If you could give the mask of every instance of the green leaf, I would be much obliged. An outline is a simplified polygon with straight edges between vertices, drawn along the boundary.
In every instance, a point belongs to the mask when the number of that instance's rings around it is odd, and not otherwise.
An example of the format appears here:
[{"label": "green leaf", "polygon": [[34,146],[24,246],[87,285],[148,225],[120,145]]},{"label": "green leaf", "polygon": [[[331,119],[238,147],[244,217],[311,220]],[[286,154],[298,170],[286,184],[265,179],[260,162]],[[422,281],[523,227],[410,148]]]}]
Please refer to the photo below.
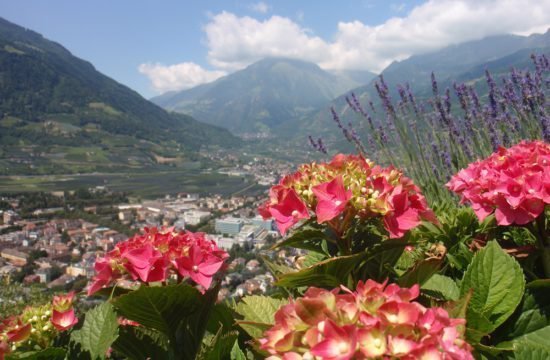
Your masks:
[{"label": "green leaf", "polygon": [[199,351],[201,347],[208,324],[210,316],[215,305],[220,287],[220,283],[216,283],[218,284],[200,296],[199,302],[200,306],[190,316],[183,319],[183,320],[178,326],[176,333],[176,342],[177,344],[176,355],[186,359],[194,359]]},{"label": "green leaf", "polygon": [[132,360],[161,359],[165,359],[169,357],[167,349],[167,345],[168,341],[166,336],[157,331],[141,327],[127,326],[121,326],[119,332],[119,336],[112,346],[115,351],[121,354],[126,358]]},{"label": "green leaf", "polygon": [[137,322],[143,326],[158,330],[173,339],[176,331],[182,320],[197,311],[200,305],[202,296],[199,291],[190,286],[182,284],[159,287],[152,287],[142,286],[137,290],[115,299],[113,303],[119,314],[126,318]]},{"label": "green leaf", "polygon": [[513,316],[505,324],[505,329],[503,329],[506,339],[513,339],[535,331],[550,325],[550,299],[547,293],[542,289],[535,289],[531,290],[527,290],[521,305]]},{"label": "green leaf", "polygon": [[221,326],[226,332],[231,330],[235,324],[234,315],[230,307],[223,303],[218,303],[220,304],[215,304],[211,311],[208,321],[207,327],[207,331],[213,334],[217,333]]},{"label": "green leaf", "polygon": [[439,274],[435,274],[430,278],[421,286],[422,292],[430,296],[432,296],[442,300],[450,300],[455,301],[459,299],[460,295],[460,291],[456,283],[452,278]]},{"label": "green leaf", "polygon": [[547,326],[536,331],[515,339],[513,342],[514,348],[514,354],[516,359],[527,359],[531,360],[536,359],[550,359],[550,326]]},{"label": "green leaf", "polygon": [[118,337],[118,325],[117,316],[111,304],[105,302],[86,313],[85,319],[81,329],[73,331],[71,335],[71,341],[80,345],[81,350],[89,352],[92,360],[99,358],[104,358],[107,351],[111,345]]},{"label": "green leaf", "polygon": [[8,355],[5,360],[20,360],[18,359],[25,360],[61,360],[65,359],[66,355],[66,351],[61,348],[52,347],[42,350]]},{"label": "green leaf", "polygon": [[469,329],[481,331],[487,334],[491,332],[504,322],[514,311],[520,302],[524,292],[525,284],[522,270],[517,261],[503,251],[496,241],[490,241],[487,246],[475,255],[463,278],[461,285],[461,297],[471,290],[474,290],[467,310],[467,325]]},{"label": "green leaf", "polygon": [[236,322],[253,338],[260,338],[265,330],[271,327],[274,322],[274,314],[279,308],[288,303],[288,300],[278,299],[264,296],[255,295],[244,297],[237,305],[235,310],[244,319]]},{"label": "green leaf", "polygon": [[238,341],[235,341],[230,354],[230,359],[233,360],[247,360],[245,355],[239,346]]},{"label": "green leaf", "polygon": [[541,288],[550,288],[550,279],[538,279],[528,283],[526,286],[526,288],[532,289]]},{"label": "green leaf", "polygon": [[455,318],[462,318],[462,319],[466,318],[466,314],[468,306],[472,297],[473,289],[472,289],[462,296],[456,301],[451,301],[445,304],[444,308],[448,311],[450,317]]},{"label": "green leaf", "polygon": [[204,343],[202,348],[196,359],[199,360],[211,360],[228,359],[232,351],[234,344],[237,340],[238,334],[236,331],[223,334],[221,332],[221,327],[220,330],[215,336],[210,336],[210,339]]},{"label": "green leaf", "polygon": [[268,271],[272,273],[275,278],[275,279],[279,279],[280,276],[285,274],[288,273],[294,272],[297,270],[293,268],[286,265],[279,264],[274,262],[270,261],[268,257],[264,256],[261,256],[263,262],[266,267],[267,267]]},{"label": "green leaf", "polygon": [[436,258],[429,258],[421,261],[416,264],[404,273],[397,281],[400,286],[405,287],[410,287],[416,284],[423,285],[427,281],[437,272],[440,267],[442,263],[442,259]]},{"label": "green leaf", "polygon": [[328,239],[326,235],[322,230],[313,229],[296,230],[292,235],[274,245],[271,249],[272,250],[286,246],[319,252],[322,252],[322,242]]},{"label": "green leaf", "polygon": [[312,251],[309,251],[305,257],[303,264],[303,266],[308,267],[315,265],[322,261],[327,259],[327,256],[324,254]]},{"label": "green leaf", "polygon": [[376,281],[383,282],[389,277],[395,275],[395,268],[397,263],[401,257],[404,250],[408,243],[402,239],[390,239],[374,245],[368,249],[366,259],[361,266],[359,266],[356,272],[360,274],[359,279],[372,279]]},{"label": "green leaf", "polygon": [[320,287],[336,287],[342,284],[347,285],[347,278],[351,271],[355,269],[359,264],[366,257],[366,253],[361,253],[353,255],[344,256],[327,259],[309,267],[303,269],[299,271],[281,275],[275,285],[290,288],[295,288],[305,286],[310,286],[314,285]]}]

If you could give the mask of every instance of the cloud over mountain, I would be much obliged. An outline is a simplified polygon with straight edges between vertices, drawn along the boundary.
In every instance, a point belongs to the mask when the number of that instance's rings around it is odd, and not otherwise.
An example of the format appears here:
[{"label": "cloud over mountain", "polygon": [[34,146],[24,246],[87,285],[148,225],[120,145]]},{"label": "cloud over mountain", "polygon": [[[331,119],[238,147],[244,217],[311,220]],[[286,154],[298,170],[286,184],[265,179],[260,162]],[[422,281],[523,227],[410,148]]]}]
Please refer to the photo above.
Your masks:
[{"label": "cloud over mountain", "polygon": [[[482,38],[487,36],[506,33],[525,34],[536,32],[545,32],[550,25],[550,0],[430,0],[402,15],[393,17],[381,24],[374,26],[365,24],[360,21],[338,22],[336,33],[330,40],[324,39],[289,18],[274,15],[264,20],[260,20],[247,16],[238,16],[229,12],[222,12],[212,16],[204,28],[208,52],[207,59],[210,64],[221,71],[236,71],[262,58],[275,56],[299,59],[316,63],[324,69],[337,70],[367,70],[379,72],[393,61],[405,59],[412,55],[434,51],[449,45]],[[157,65],[156,72],[145,72],[158,90],[163,87],[157,85],[171,78],[170,73],[175,73],[187,87],[200,81],[207,82],[216,77],[210,72],[205,73],[209,76],[191,77],[192,72],[181,71],[179,65],[168,66]]]},{"label": "cloud over mountain", "polygon": [[209,71],[194,63],[190,62],[181,63],[167,66],[157,63],[147,63],[141,64],[138,68],[139,72],[149,77],[155,90],[162,93],[168,91],[188,89],[201,84],[213,81],[227,74],[225,71]]}]

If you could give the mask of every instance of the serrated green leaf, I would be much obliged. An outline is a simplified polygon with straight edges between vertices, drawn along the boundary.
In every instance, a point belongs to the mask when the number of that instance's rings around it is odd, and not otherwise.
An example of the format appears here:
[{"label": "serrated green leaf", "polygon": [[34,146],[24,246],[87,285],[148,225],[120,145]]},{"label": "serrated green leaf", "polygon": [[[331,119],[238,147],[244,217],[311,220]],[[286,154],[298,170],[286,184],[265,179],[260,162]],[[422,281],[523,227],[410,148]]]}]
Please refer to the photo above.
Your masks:
[{"label": "serrated green leaf", "polygon": [[462,296],[456,301],[450,301],[443,306],[448,312],[450,317],[455,318],[462,318],[462,319],[466,318],[466,312],[472,296],[473,290],[472,289]]},{"label": "serrated green leaf", "polygon": [[232,351],[234,344],[237,340],[238,332],[231,332],[223,334],[222,335],[221,328],[216,335],[211,337],[205,345],[204,343],[201,350],[196,359],[197,360],[211,360],[228,359]]},{"label": "serrated green leaf", "polygon": [[233,360],[247,360],[245,355],[242,351],[239,346],[238,341],[235,341],[230,354],[230,359]]},{"label": "serrated green leaf", "polygon": [[51,347],[43,350],[28,352],[17,354],[8,355],[5,360],[61,360],[65,359],[66,355],[66,350],[61,348]]},{"label": "serrated green leaf", "polygon": [[525,288],[525,282],[522,269],[517,261],[503,251],[496,241],[490,241],[487,246],[475,255],[463,278],[461,285],[461,295],[465,294],[472,289],[473,293],[467,311],[467,325],[469,329],[490,333],[505,321],[514,311],[520,302]]},{"label": "serrated green leaf", "polygon": [[514,315],[506,322],[503,330],[505,339],[513,339],[530,333],[547,326],[550,326],[550,299],[544,289],[528,289],[520,306]]},{"label": "serrated green leaf", "polygon": [[439,274],[435,274],[430,278],[421,286],[422,292],[434,297],[438,298],[442,300],[450,300],[455,301],[459,299],[460,295],[460,290],[457,285],[455,281],[449,277]]},{"label": "serrated green leaf", "polygon": [[327,241],[327,236],[323,231],[315,229],[296,230],[292,235],[287,238],[276,244],[271,248],[272,250],[286,246],[319,252],[323,252],[323,241]]},{"label": "serrated green leaf", "polygon": [[92,360],[99,358],[104,358],[107,351],[112,344],[118,337],[118,325],[117,316],[112,305],[109,303],[105,302],[86,313],[85,319],[81,329],[73,331],[71,335],[71,341],[80,345],[81,350],[89,352]]},{"label": "serrated green leaf", "polygon": [[416,284],[422,285],[432,277],[437,271],[440,267],[442,263],[442,259],[434,258],[429,258],[421,261],[416,264],[404,273],[397,281],[400,286],[406,287],[410,287]]},{"label": "serrated green leaf", "polygon": [[320,287],[336,287],[342,284],[347,285],[347,278],[351,271],[357,267],[361,261],[365,259],[367,253],[362,253],[353,255],[336,257],[325,260],[296,272],[281,275],[275,285],[290,288],[295,288],[305,286],[310,286],[314,285]]},{"label": "serrated green leaf", "polygon": [[236,312],[243,317],[243,320],[237,322],[251,337],[258,338],[262,336],[264,330],[272,326],[274,322],[274,314],[280,307],[288,303],[288,300],[278,299],[264,296],[254,295],[244,297],[237,305],[235,309]]},{"label": "serrated green leaf", "polygon": [[214,305],[210,314],[208,321],[207,327],[207,331],[213,334],[217,333],[221,327],[226,332],[231,330],[235,324],[234,315],[230,307],[223,303],[219,303]]},{"label": "serrated green leaf", "polygon": [[327,259],[327,256],[321,253],[316,252],[312,251],[309,251],[305,257],[303,264],[303,266],[308,267],[315,265],[321,262],[322,261]]},{"label": "serrated green leaf", "polygon": [[250,296],[245,296],[237,305],[235,309],[237,313],[243,316],[244,320],[258,322],[260,323],[273,324],[274,320],[274,314],[279,308],[288,303],[287,299],[279,299],[258,295],[252,295]]},{"label": "serrated green leaf", "polygon": [[162,287],[149,287],[143,286],[139,289],[115,299],[113,303],[119,314],[126,318],[137,322],[143,326],[158,330],[168,336],[173,338],[177,328],[183,319],[197,311],[200,305],[202,296],[199,291],[192,287],[187,285],[170,285]]},{"label": "serrated green leaf", "polygon": [[262,257],[263,263],[264,263],[270,272],[274,275],[275,279],[277,279],[282,275],[289,273],[295,272],[297,270],[293,268],[286,265],[277,264],[277,263],[270,261],[267,257],[263,256]]},{"label": "serrated green leaf", "polygon": [[128,359],[133,360],[160,359],[165,359],[169,358],[168,347],[168,340],[165,335],[164,335],[159,332],[141,327],[127,326],[122,326],[119,330],[119,336],[112,346],[114,350]]},{"label": "serrated green leaf", "polygon": [[546,359],[550,359],[550,326],[548,326],[518,338],[513,341],[515,358],[524,360]]}]

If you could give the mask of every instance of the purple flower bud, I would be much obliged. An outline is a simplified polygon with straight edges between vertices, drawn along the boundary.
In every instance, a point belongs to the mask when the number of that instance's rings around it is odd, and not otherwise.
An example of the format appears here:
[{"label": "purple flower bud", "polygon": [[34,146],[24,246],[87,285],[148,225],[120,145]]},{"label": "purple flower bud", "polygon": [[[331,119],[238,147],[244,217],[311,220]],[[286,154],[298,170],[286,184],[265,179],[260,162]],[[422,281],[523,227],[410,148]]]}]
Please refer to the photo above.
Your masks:
[{"label": "purple flower bud", "polygon": [[380,140],[382,144],[387,144],[388,142],[388,137],[382,126],[378,126],[380,127],[378,128]]},{"label": "purple flower bud", "polygon": [[358,112],[360,111],[355,107],[355,106],[350,100],[347,95],[346,97],[345,95],[345,99],[348,105],[353,111],[357,113]]},{"label": "purple flower bud", "polygon": [[438,89],[438,85],[435,76],[434,72],[432,72],[431,75],[432,91],[434,96],[437,97],[439,94]]},{"label": "purple flower bud", "polygon": [[339,117],[334,108],[335,107],[331,107],[331,111],[333,119],[333,120],[337,125],[340,129],[343,129],[343,127]]},{"label": "purple flower bud", "polygon": [[450,89],[446,88],[444,101],[445,105],[445,110],[448,116],[450,114],[451,108],[451,107]]},{"label": "purple flower bud", "polygon": [[485,70],[486,80],[489,86],[489,102],[491,110],[490,116],[496,119],[498,115],[498,113],[497,94],[496,85],[491,75],[488,70]]},{"label": "purple flower bud", "polygon": [[328,152],[326,146],[325,146],[323,141],[322,138],[318,138],[317,144],[318,146],[319,151],[323,153],[323,154],[327,154]]}]

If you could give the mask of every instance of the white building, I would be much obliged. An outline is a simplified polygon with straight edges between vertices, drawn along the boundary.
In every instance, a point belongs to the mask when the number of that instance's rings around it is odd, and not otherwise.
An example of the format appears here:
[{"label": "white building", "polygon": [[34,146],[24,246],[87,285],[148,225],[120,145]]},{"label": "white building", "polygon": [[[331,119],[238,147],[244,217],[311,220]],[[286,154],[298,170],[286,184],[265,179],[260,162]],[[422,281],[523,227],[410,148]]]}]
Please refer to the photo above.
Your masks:
[{"label": "white building", "polygon": [[183,218],[186,224],[193,225],[197,225],[203,222],[208,220],[211,216],[211,213],[207,211],[192,210],[188,210],[190,211],[185,212]]}]

